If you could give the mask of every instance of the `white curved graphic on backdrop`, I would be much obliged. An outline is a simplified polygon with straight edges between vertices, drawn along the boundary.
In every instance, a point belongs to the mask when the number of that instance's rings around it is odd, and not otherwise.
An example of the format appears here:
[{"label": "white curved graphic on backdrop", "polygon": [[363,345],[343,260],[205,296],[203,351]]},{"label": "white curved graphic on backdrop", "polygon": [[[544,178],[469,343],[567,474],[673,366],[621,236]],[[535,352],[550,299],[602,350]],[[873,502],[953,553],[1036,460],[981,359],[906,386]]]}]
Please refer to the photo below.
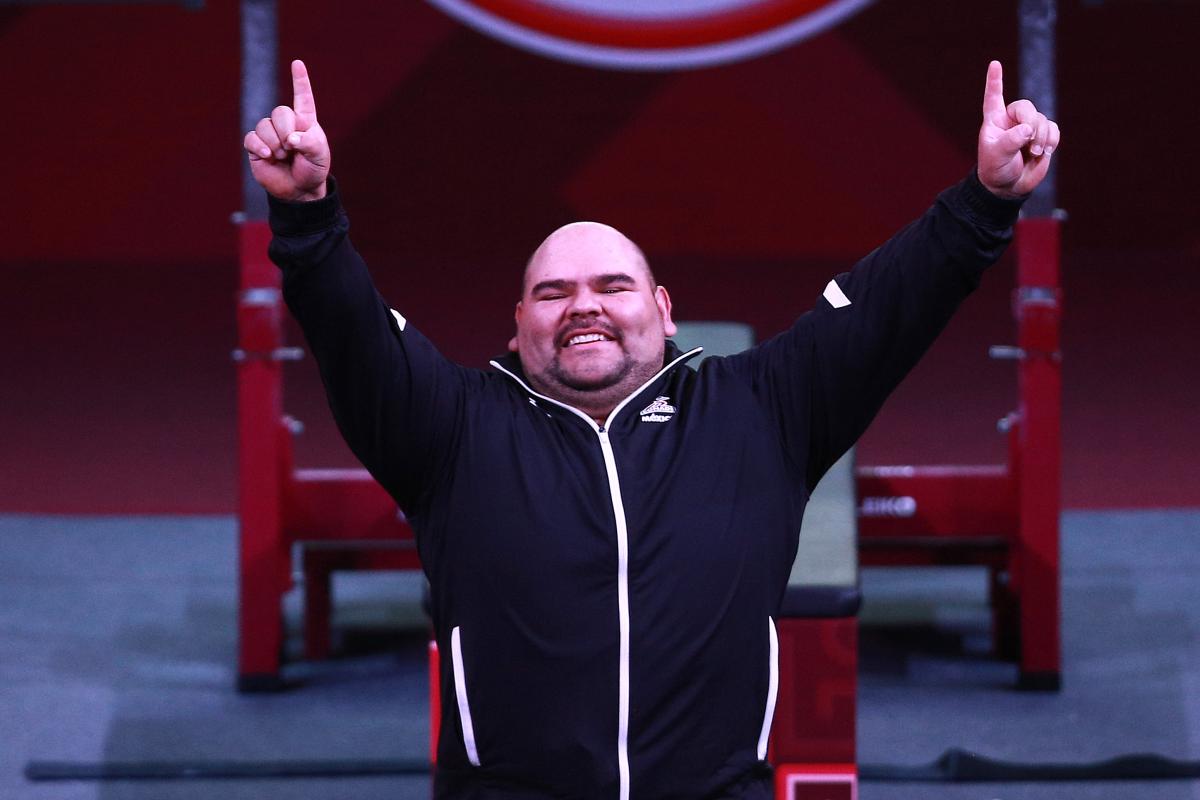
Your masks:
[{"label": "white curved graphic on backdrop", "polygon": [[824,31],[868,5],[872,0],[428,0],[431,4],[466,25],[519,48],[564,61],[611,69],[671,70],[703,67],[753,58]]}]

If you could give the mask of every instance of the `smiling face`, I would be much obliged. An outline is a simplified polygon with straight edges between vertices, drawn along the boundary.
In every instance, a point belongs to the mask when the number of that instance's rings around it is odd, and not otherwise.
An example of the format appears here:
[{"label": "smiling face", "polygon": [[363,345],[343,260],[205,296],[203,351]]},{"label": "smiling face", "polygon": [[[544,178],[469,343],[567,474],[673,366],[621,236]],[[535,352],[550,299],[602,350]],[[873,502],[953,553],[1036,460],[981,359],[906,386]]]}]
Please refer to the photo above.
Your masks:
[{"label": "smiling face", "polygon": [[670,316],[671,304],[665,288],[655,286],[643,254],[628,238],[607,225],[580,221],[556,230],[537,248],[526,269],[523,296],[516,309],[517,334],[508,346],[518,353],[527,378],[536,391],[576,407],[599,420],[662,367],[665,338],[677,332]]}]

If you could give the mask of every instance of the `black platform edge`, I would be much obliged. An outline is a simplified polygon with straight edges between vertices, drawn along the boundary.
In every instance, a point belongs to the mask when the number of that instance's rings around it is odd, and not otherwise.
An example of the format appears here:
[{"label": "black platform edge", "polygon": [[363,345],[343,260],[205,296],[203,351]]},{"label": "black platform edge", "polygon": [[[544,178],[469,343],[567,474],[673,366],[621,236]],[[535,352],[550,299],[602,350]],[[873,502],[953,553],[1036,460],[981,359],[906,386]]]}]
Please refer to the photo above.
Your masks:
[{"label": "black platform edge", "polygon": [[859,586],[819,585],[789,585],[785,593],[779,615],[784,618],[844,618],[857,616],[862,600],[862,594]]},{"label": "black platform edge", "polygon": [[935,762],[912,765],[882,764],[860,764],[858,770],[860,780],[867,782],[978,782],[982,783],[1121,780],[1175,780],[1200,778],[1200,761],[1171,759],[1154,753],[1127,754],[1102,761],[1070,763],[1040,763],[1006,761],[985,756],[958,748],[947,749]]},{"label": "black platform edge", "polygon": [[236,689],[240,693],[276,693],[288,690],[292,686],[278,674],[266,673],[238,674]]},{"label": "black platform edge", "polygon": [[1021,671],[1016,688],[1025,691],[1050,692],[1057,692],[1061,690],[1061,673],[1057,671],[1047,671],[1031,672]]}]

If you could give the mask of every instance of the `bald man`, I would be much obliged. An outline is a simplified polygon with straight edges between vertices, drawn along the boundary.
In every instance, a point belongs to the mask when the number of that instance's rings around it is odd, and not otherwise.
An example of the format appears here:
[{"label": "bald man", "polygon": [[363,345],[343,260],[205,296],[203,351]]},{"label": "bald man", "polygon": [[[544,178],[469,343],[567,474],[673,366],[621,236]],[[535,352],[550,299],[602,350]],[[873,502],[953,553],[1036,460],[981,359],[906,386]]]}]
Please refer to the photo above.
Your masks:
[{"label": "bald man", "polygon": [[434,785],[437,798],[768,798],[773,794],[766,754],[777,684],[777,643],[774,622],[794,559],[804,506],[821,475],[849,448],[1007,244],[1021,200],[1045,177],[1059,129],[1025,101],[1004,105],[999,63],[988,66],[976,170],[883,246],[834,280],[790,329],[747,352],[691,368],[673,342],[672,302],[635,244],[613,228],[588,221],[553,231],[528,261],[509,352],[484,371],[454,365],[380,296],[349,240],[306,68],[293,61],[294,104],[277,108],[244,138],[252,170],[271,197],[272,257],[283,270],[285,299],[310,343],[341,430],[355,454],[397,501],[412,524],[431,589],[434,627],[441,652],[442,723]]}]

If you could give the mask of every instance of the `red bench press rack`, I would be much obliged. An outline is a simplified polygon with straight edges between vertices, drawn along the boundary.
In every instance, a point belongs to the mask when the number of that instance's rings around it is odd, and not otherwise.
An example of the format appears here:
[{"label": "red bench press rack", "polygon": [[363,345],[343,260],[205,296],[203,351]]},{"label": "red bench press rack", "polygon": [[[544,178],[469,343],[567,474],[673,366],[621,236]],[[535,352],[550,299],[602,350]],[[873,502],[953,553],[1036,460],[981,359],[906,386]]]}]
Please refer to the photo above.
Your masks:
[{"label": "red bench press rack", "polygon": [[999,656],[1018,660],[1020,688],[1057,691],[1061,685],[1059,560],[1061,368],[1060,338],[1061,292],[1059,285],[1059,215],[1020,219],[1015,227],[1018,283],[1012,302],[1019,342],[1016,347],[992,347],[992,357],[1017,359],[1019,407],[1000,422],[1008,437],[1008,464],[993,466],[904,466],[860,467],[857,472],[861,564],[867,565],[981,564],[988,567],[995,650]]}]

